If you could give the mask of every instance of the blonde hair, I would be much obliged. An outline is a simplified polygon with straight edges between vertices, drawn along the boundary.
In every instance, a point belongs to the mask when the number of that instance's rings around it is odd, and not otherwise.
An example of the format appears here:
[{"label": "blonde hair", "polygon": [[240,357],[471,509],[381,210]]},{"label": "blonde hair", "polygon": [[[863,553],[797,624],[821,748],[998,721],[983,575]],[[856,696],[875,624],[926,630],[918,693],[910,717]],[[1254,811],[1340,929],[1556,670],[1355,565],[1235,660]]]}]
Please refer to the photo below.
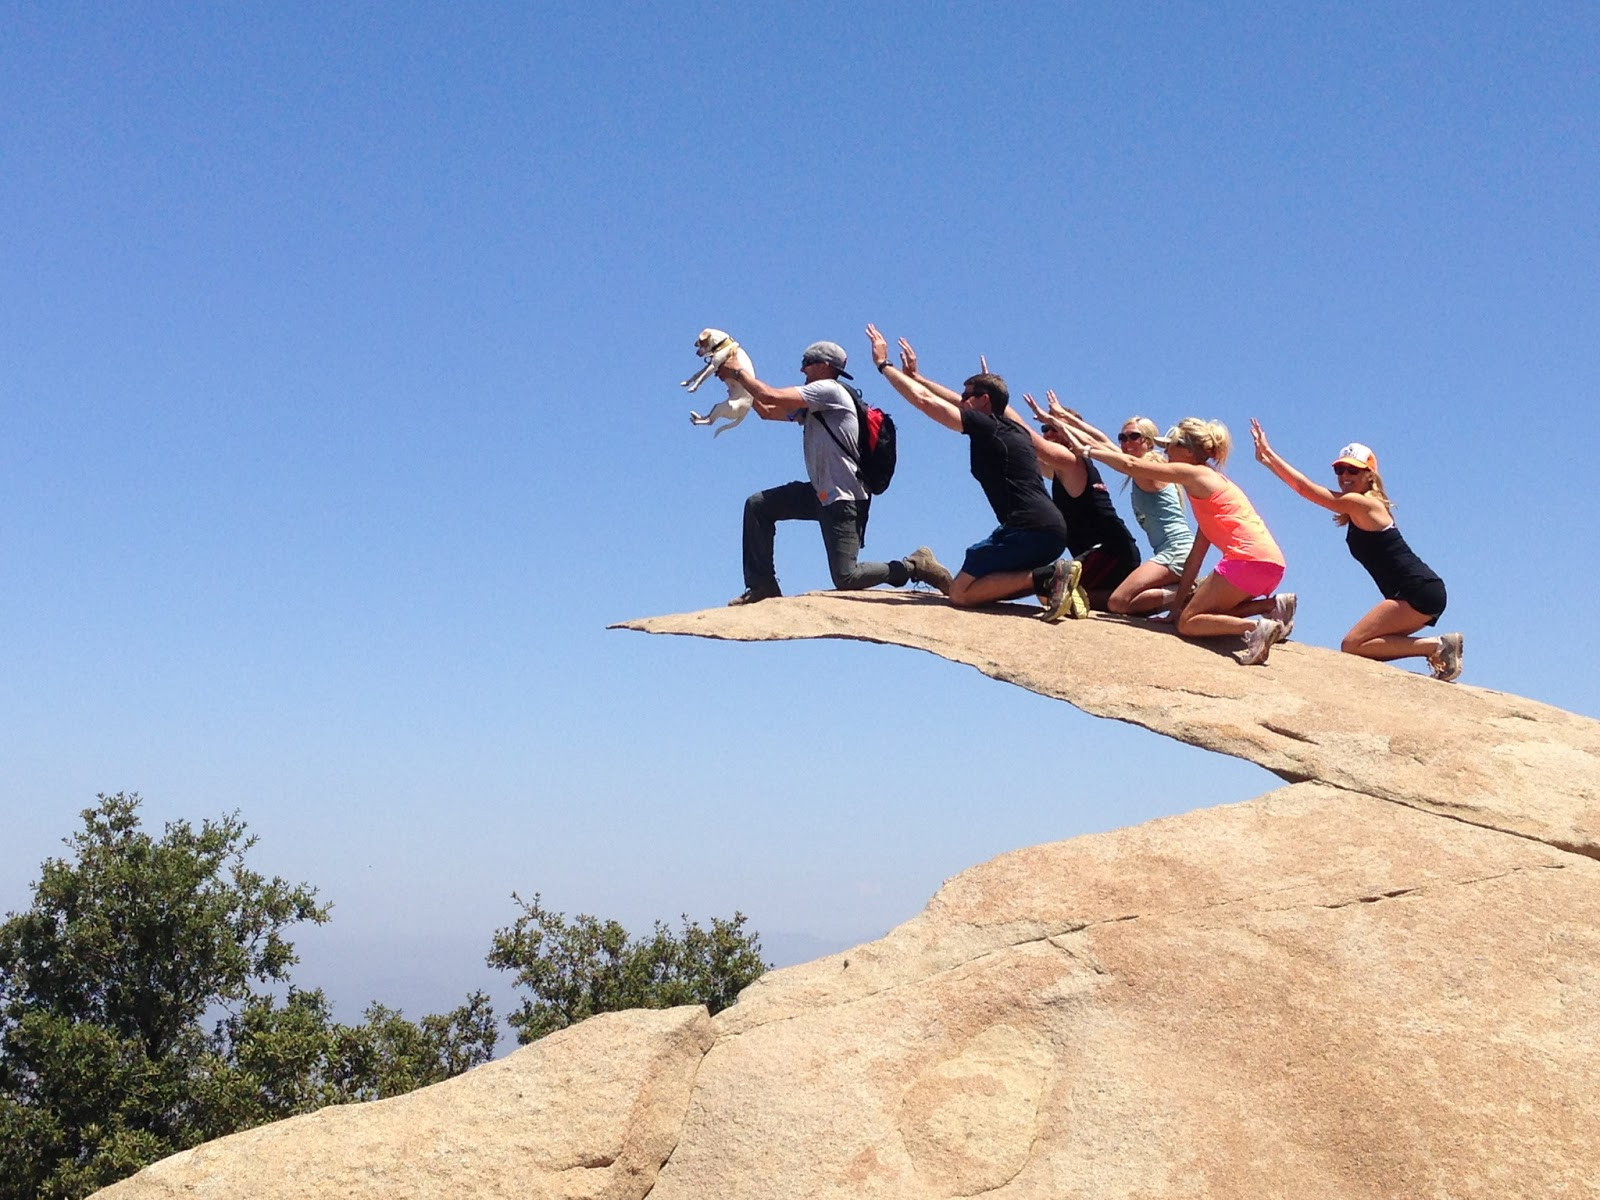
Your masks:
[{"label": "blonde hair", "polygon": [[[1140,458],[1162,462],[1168,461],[1161,443],[1162,439],[1157,425],[1149,418],[1141,416],[1132,416],[1123,422],[1119,430],[1132,426],[1134,430],[1151,443],[1151,447]],[[1180,487],[1176,487],[1176,492],[1180,508],[1184,507],[1187,502],[1186,492]],[[1122,490],[1127,491],[1133,484],[1132,475],[1125,475],[1122,484]]]},{"label": "blonde hair", "polygon": [[1154,456],[1163,457],[1160,447],[1157,443],[1160,438],[1159,428],[1151,419],[1141,416],[1133,416],[1124,421],[1120,428],[1125,429],[1132,425],[1138,434],[1151,442],[1151,449],[1141,456],[1147,458]]},{"label": "blonde hair", "polygon": [[[1371,477],[1371,483],[1364,493],[1374,496],[1382,502],[1388,512],[1392,523],[1395,505],[1386,492],[1381,476],[1375,468],[1362,468],[1368,471]],[[1338,513],[1333,517],[1335,525],[1341,527],[1346,526],[1351,522],[1348,514]]]},{"label": "blonde hair", "polygon": [[1190,417],[1184,419],[1169,431],[1164,440],[1169,444],[1175,441],[1181,443],[1202,454],[1205,459],[1213,461],[1219,469],[1225,464],[1231,450],[1232,441],[1230,432],[1224,424],[1218,421],[1209,421]]}]

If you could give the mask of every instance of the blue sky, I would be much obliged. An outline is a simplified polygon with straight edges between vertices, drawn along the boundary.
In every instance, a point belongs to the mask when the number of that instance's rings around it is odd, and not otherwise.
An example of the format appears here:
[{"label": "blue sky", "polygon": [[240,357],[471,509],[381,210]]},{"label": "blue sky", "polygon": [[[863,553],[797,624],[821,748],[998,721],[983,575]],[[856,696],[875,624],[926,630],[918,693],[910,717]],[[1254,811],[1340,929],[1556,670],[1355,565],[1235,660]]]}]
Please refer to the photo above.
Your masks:
[{"label": "blue sky", "polygon": [[[416,1015],[498,981],[481,960],[516,891],[629,924],[745,912],[779,962],[869,939],[914,914],[945,877],[1008,849],[1259,794],[1277,782],[1258,769],[1098,720],[912,651],[852,644],[734,646],[605,630],[611,621],[720,604],[739,590],[739,511],[745,494],[802,473],[794,431],[753,421],[717,440],[686,422],[692,335],[705,324],[734,331],[769,381],[793,384],[801,347],[831,337],[866,364],[865,322],[913,340],[934,377],[958,381],[983,353],[1018,391],[1056,388],[1091,419],[1219,417],[1243,442],[1231,468],[1285,547],[1303,641],[1332,646],[1375,597],[1335,529],[1248,457],[1248,417],[1260,416],[1281,453],[1316,476],[1346,440],[1375,446],[1407,536],[1451,588],[1446,626],[1466,631],[1466,681],[1598,715],[1589,419],[1600,391],[1600,9],[1591,4],[630,6],[151,4],[0,4],[0,647],[0,911],[25,907],[36,871],[99,791],[140,791],[150,822],[242,811],[263,868],[315,884],[335,908],[329,927],[302,933],[300,983],[327,986],[347,1016],[375,997]],[[873,515],[869,551],[888,557],[927,542],[952,563],[991,523],[959,439],[907,408],[867,371],[858,377],[900,420],[903,466]],[[778,568],[788,591],[828,584],[816,533],[783,529]]]}]

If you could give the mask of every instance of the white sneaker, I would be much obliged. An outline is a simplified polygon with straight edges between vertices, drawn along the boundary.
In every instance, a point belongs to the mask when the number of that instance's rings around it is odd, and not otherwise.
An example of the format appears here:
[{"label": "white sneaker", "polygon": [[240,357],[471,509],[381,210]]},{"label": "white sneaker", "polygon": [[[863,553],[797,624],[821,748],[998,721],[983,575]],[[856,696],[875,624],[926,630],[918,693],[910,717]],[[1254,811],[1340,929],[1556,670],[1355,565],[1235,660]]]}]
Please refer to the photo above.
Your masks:
[{"label": "white sneaker", "polygon": [[1292,633],[1297,605],[1297,595],[1292,592],[1275,594],[1271,617],[1282,626],[1281,636],[1276,640],[1287,641]]},{"label": "white sneaker", "polygon": [[1237,660],[1243,665],[1265,665],[1273,643],[1282,640],[1282,626],[1274,619],[1260,616],[1245,634],[1245,648],[1235,654]]},{"label": "white sneaker", "polygon": [[1439,651],[1428,659],[1434,678],[1449,682],[1457,680],[1462,672],[1462,662],[1464,643],[1463,635],[1459,633],[1447,633],[1440,637],[1441,645]]}]

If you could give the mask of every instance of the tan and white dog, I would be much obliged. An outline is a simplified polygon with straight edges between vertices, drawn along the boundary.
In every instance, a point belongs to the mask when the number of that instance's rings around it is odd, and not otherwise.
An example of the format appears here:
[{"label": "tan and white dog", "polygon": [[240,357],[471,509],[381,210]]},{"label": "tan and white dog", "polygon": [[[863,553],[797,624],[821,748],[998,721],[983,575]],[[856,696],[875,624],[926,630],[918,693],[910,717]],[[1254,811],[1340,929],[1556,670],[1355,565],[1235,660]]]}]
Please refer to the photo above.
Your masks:
[{"label": "tan and white dog", "polygon": [[[700,332],[694,344],[695,352],[706,361],[704,367],[681,385],[693,393],[721,367],[731,361],[745,372],[754,374],[753,363],[739,344],[723,331],[707,327]],[[729,422],[716,430],[715,437],[736,426],[748,415],[752,401],[750,394],[737,383],[729,382],[727,398],[717,403],[704,417],[691,409],[690,422],[695,425],[709,425],[720,418]]]}]

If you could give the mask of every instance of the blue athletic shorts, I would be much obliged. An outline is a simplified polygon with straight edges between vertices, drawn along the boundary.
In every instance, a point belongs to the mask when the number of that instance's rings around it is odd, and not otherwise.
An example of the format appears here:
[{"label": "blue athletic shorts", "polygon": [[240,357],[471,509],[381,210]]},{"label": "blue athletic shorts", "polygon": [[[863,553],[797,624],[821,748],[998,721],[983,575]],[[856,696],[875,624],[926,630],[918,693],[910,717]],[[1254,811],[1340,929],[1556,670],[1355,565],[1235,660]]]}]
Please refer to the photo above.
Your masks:
[{"label": "blue athletic shorts", "polygon": [[1014,529],[1002,526],[986,538],[968,548],[960,570],[976,579],[1003,572],[1031,570],[1055,561],[1065,550],[1066,540],[1064,535],[1038,530]]}]

